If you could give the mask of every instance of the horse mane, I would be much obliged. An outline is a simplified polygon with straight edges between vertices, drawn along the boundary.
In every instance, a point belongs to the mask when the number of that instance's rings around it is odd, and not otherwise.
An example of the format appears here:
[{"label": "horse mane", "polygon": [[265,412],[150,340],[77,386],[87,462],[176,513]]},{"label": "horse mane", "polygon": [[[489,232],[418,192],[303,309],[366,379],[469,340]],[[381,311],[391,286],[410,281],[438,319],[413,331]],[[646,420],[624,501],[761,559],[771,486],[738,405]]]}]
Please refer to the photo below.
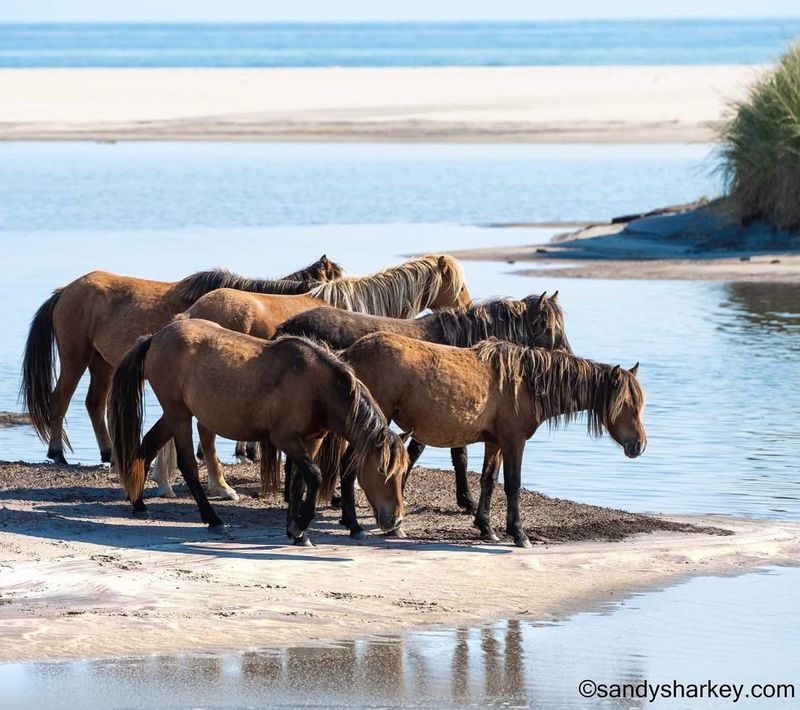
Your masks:
[{"label": "horse mane", "polygon": [[454,293],[459,293],[464,285],[463,271],[457,260],[450,256],[427,255],[383,270],[375,274],[363,277],[346,276],[320,285],[311,291],[310,295],[336,307],[352,311],[388,317],[403,318],[413,317],[430,306],[435,300],[444,282],[443,272],[447,270],[452,274]]},{"label": "horse mane", "polygon": [[[509,385],[513,388],[517,402],[523,385],[530,398],[536,417],[539,421],[547,420],[552,429],[578,418],[583,412],[587,412],[587,431],[594,436],[600,436],[608,424],[614,422],[627,402],[640,411],[644,404],[644,393],[636,377],[624,369],[577,357],[564,351],[552,351],[542,348],[530,348],[495,339],[490,339],[472,347],[479,360],[490,364],[497,374],[501,389]],[[621,375],[615,385],[612,374],[616,369]]]},{"label": "horse mane", "polygon": [[289,295],[294,295],[306,293],[318,283],[318,279],[307,281],[299,281],[284,279],[275,280],[263,279],[253,279],[241,276],[226,269],[218,268],[195,273],[181,280],[175,287],[178,295],[182,298],[192,303],[211,291],[223,288],[227,288],[250,292]]},{"label": "horse mane", "polygon": [[[494,298],[481,301],[474,301],[464,308],[443,309],[425,317],[437,323],[441,330],[445,344],[458,347],[468,347],[492,337],[526,346],[542,345],[553,346],[539,341],[547,332],[554,333],[559,329],[564,332],[564,314],[559,305],[542,293],[542,297],[530,296],[522,300],[507,298]],[[527,313],[531,307],[535,307],[539,317],[533,317]],[[533,298],[539,299],[533,304]]]},{"label": "horse mane", "polygon": [[[344,422],[344,427],[353,443],[352,465],[359,471],[365,458],[376,449],[381,451],[380,470],[384,472],[387,480],[396,475],[403,475],[407,465],[407,457],[402,439],[389,428],[388,423],[368,389],[357,377],[352,367],[341,359],[337,355],[326,343],[304,336],[287,335],[276,338],[273,343],[278,344],[285,341],[298,341],[310,347],[335,372],[342,396],[350,399],[350,407]],[[341,447],[339,457],[345,452]],[[335,436],[331,431],[327,437]]]}]

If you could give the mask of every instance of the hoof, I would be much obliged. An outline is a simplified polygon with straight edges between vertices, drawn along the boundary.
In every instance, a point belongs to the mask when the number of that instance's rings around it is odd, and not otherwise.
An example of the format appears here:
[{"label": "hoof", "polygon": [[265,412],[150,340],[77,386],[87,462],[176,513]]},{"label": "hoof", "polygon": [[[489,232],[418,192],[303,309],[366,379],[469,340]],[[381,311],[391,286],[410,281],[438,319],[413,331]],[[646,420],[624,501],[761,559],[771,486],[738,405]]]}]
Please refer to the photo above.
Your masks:
[{"label": "hoof", "polygon": [[112,462],[112,456],[111,451],[103,451],[105,452],[101,452],[101,463],[107,464],[111,464]]},{"label": "hoof", "polygon": [[385,537],[395,538],[399,538],[403,539],[407,538],[407,534],[405,532],[402,527],[398,527],[393,530],[389,531],[385,533]]},{"label": "hoof", "polygon": [[476,504],[472,502],[466,503],[460,503],[458,504],[460,508],[460,512],[464,514],[474,516],[477,512],[477,508]]},{"label": "hoof", "polygon": [[360,528],[355,530],[351,530],[349,534],[350,538],[357,540],[362,541],[367,539],[367,534],[363,528]]},{"label": "hoof", "polygon": [[336,509],[340,509],[342,504],[341,501],[341,496],[337,495],[332,495],[331,498],[330,504],[332,508]]},{"label": "hoof", "polygon": [[151,516],[149,510],[145,508],[140,510],[134,510],[132,514],[134,518],[141,519],[150,519]]},{"label": "hoof", "polygon": [[220,536],[225,536],[229,534],[231,530],[230,525],[221,522],[208,526],[208,532]]},{"label": "hoof", "polygon": [[496,543],[500,541],[499,537],[496,533],[492,532],[484,532],[480,534],[480,539],[487,542]]},{"label": "hoof", "polygon": [[246,456],[242,455],[236,455],[235,457],[236,463],[241,464],[245,464],[249,462]]},{"label": "hoof", "polygon": [[64,456],[63,453],[52,453],[48,452],[47,457],[52,460],[54,464],[61,465],[69,465]]},{"label": "hoof", "polygon": [[178,497],[171,487],[165,489],[158,487],[155,493],[156,498],[157,497],[169,498],[174,499]]},{"label": "hoof", "polygon": [[515,538],[515,545],[522,548],[531,548],[532,544],[527,537],[522,537],[520,538]]},{"label": "hoof", "polygon": [[300,536],[293,539],[293,545],[297,546],[306,547],[315,547],[314,543],[311,541],[305,533]]},{"label": "hoof", "polygon": [[213,489],[209,488],[207,492],[208,497],[218,498],[224,500],[226,499],[234,501],[239,501],[239,494],[233,488],[223,488]]},{"label": "hoof", "polygon": [[299,525],[295,519],[291,519],[287,524],[286,531],[288,536],[296,540],[305,535],[304,531]]}]

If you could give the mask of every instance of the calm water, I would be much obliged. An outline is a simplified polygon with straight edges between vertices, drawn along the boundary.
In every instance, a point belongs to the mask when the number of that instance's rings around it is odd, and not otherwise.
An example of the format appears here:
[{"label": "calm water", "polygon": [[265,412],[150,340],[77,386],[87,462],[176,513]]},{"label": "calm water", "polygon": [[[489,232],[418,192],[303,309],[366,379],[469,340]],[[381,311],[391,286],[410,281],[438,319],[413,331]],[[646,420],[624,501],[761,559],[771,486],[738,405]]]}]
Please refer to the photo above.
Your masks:
[{"label": "calm water", "polygon": [[[476,217],[491,223],[519,219],[522,213],[545,221],[569,215],[605,216],[716,191],[703,166],[706,149],[665,147],[355,146],[168,144],[113,145],[0,144],[0,226],[0,260],[6,267],[0,290],[0,316],[5,336],[0,342],[0,409],[16,409],[20,358],[30,316],[51,290],[94,268],[169,280],[212,265],[224,265],[250,275],[281,275],[326,253],[353,273],[370,273],[414,252],[541,241],[553,233],[547,230],[489,229],[457,223]],[[542,431],[526,447],[523,483],[552,495],[640,510],[800,519],[797,468],[800,354],[800,287],[696,282],[578,280],[516,277],[508,264],[467,262],[464,267],[473,297],[560,290],[570,339],[577,353],[607,362],[641,363],[640,375],[647,392],[648,451],[641,459],[629,461],[610,440],[590,441],[579,424],[552,434]],[[82,382],[68,414],[67,428],[75,449],[73,462],[96,463],[99,457],[83,403],[87,381]],[[0,429],[0,459],[43,461],[45,449],[26,428]],[[449,467],[449,452],[429,449],[422,463]],[[471,469],[480,471],[481,447],[471,447]],[[497,182],[493,152],[510,173]],[[591,186],[601,187],[608,200],[600,207]],[[148,417],[157,415],[157,402],[150,396]],[[288,184],[303,191],[294,196]]]},{"label": "calm water", "polygon": [[616,21],[564,22],[318,24],[74,24],[0,25],[0,67],[238,67],[413,66],[594,65],[732,64],[772,62],[800,31],[800,19]]},{"label": "calm water", "polygon": [[[565,622],[538,624],[513,620],[487,627],[412,633],[396,638],[381,638],[336,644],[214,656],[189,655],[65,663],[0,664],[0,705],[7,708],[119,708],[298,707],[476,707],[499,706],[553,708],[696,708],[700,707],[797,708],[800,694],[800,638],[796,632],[800,621],[800,605],[796,591],[800,569],[783,570],[734,578],[699,578],[661,592],[635,596],[602,612],[583,613]],[[600,684],[669,684],[742,683],[747,693],[753,684],[794,684],[795,699],[754,700],[743,697],[735,706],[728,700],[599,701],[582,698],[577,688],[584,679]]]}]

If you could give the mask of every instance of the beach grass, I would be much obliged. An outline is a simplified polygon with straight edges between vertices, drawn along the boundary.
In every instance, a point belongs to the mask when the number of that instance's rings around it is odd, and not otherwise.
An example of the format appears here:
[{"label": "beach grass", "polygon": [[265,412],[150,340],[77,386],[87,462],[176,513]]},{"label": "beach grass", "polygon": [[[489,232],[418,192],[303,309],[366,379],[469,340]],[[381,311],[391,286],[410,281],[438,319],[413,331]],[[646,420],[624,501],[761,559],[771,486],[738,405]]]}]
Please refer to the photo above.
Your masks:
[{"label": "beach grass", "polygon": [[772,71],[757,81],[751,88],[746,98],[734,105],[736,115],[722,128],[721,168],[733,206],[745,223],[758,219],[766,219],[780,229],[800,228],[800,42],[786,52]]}]

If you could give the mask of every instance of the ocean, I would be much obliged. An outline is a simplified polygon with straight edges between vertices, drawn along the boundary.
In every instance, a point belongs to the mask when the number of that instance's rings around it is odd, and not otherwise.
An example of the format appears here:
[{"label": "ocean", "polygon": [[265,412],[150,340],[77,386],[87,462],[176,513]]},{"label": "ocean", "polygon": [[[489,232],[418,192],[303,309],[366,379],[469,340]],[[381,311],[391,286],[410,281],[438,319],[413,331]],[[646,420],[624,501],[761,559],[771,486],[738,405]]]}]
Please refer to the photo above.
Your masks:
[{"label": "ocean", "polygon": [[790,42],[800,34],[800,18],[787,19],[536,22],[288,24],[0,24],[0,67],[372,67],[578,65],[650,65],[757,64],[773,62]]}]

